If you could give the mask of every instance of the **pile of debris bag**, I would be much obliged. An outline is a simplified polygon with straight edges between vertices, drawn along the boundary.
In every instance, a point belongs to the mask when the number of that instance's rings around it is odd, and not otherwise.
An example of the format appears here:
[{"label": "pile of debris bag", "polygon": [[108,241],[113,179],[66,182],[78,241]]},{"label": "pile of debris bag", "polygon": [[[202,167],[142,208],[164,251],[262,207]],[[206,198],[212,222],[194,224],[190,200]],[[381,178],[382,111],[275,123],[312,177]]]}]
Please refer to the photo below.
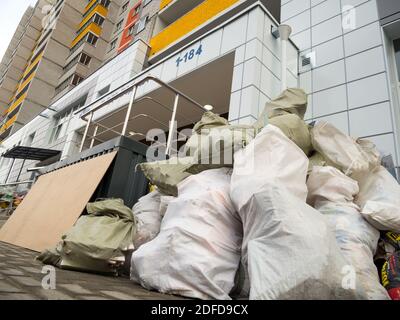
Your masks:
[{"label": "pile of debris bag", "polygon": [[41,254],[40,259],[46,263],[54,262],[61,267],[118,273],[118,267],[130,268],[130,279],[150,290],[200,299],[230,299],[234,298],[267,299],[400,299],[400,186],[396,180],[381,164],[381,157],[374,144],[368,140],[352,138],[323,120],[309,125],[303,120],[307,107],[307,97],[302,89],[287,89],[276,99],[268,103],[258,121],[253,126],[229,125],[227,120],[207,111],[193,130],[193,134],[185,145],[184,156],[142,164],[139,166],[156,190],[141,198],[131,211],[120,200],[110,199],[88,205],[88,214],[81,217],[71,232],[64,236],[58,247]]},{"label": "pile of debris bag", "polygon": [[20,204],[26,195],[28,191],[27,189],[17,190],[17,186],[2,186],[4,187],[0,187],[0,215],[2,214],[11,215]]}]

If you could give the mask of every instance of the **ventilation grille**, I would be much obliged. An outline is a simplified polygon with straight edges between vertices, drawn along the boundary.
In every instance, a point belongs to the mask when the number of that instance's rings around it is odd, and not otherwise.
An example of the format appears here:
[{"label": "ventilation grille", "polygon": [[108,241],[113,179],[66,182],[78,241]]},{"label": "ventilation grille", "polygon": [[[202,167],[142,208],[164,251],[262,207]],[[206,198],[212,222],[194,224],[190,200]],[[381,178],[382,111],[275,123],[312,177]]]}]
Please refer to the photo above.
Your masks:
[{"label": "ventilation grille", "polygon": [[302,67],[306,67],[311,65],[311,57],[304,57],[302,60]]}]

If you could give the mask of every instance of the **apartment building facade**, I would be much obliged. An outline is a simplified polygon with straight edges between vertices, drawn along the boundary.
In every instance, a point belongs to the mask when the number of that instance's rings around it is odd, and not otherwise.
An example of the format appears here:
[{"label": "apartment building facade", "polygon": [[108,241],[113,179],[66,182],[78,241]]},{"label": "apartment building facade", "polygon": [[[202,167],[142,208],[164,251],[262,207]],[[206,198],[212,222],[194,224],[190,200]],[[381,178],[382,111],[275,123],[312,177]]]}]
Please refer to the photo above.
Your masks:
[{"label": "apartment building facade", "polygon": [[[178,0],[142,1],[140,10],[135,6],[138,2],[130,1],[124,12],[131,12],[126,18],[117,19],[111,38],[113,43],[106,54],[108,60],[97,70],[68,92],[53,100],[49,108],[2,143],[4,151],[18,144],[60,150],[64,159],[112,138],[121,132],[124,116],[134,88],[136,88],[135,102],[126,135],[135,140],[142,140],[151,128],[160,128],[167,131],[171,112],[164,109],[174,105],[174,95],[166,88],[152,81],[140,82],[150,76],[158,78],[202,105],[212,105],[217,113],[226,115],[232,124],[252,124],[258,117],[266,103],[281,92],[281,42],[274,32],[281,22],[291,25],[293,31],[287,54],[287,81],[289,87],[302,87],[309,95],[309,107],[306,117],[308,121],[322,119],[330,121],[339,128],[355,137],[367,137],[375,142],[383,155],[391,155],[397,167],[399,158],[398,131],[398,86],[396,41],[393,34],[388,34],[386,25],[394,26],[385,18],[396,16],[379,8],[379,0],[256,0],[186,1]],[[15,181],[18,172],[22,172],[20,180],[29,179],[30,175],[25,169],[39,164],[35,162],[26,163],[21,169],[21,163],[3,159],[0,165],[0,181]],[[181,99],[177,111],[178,128],[188,126],[199,119],[203,114]],[[133,36],[125,49],[126,34],[138,35],[138,30],[147,35],[147,41]],[[148,27],[141,31],[140,21],[147,21]],[[125,34],[132,24],[136,20],[134,29]],[[91,122],[87,123],[85,115],[91,114]],[[81,143],[86,132],[88,138]]]},{"label": "apartment building facade", "polygon": [[[0,141],[16,132],[41,112],[94,72],[106,62],[127,48],[135,38],[149,36],[150,19],[157,12],[154,7],[149,5],[149,1],[103,0],[39,0],[34,8],[29,8],[25,14],[10,45],[8,52],[17,51],[12,55],[6,54],[1,65],[1,69],[5,78],[0,85],[0,106],[3,110],[3,118],[0,127]],[[138,20],[142,7],[146,12],[146,20]],[[20,45],[13,47],[21,37]]]}]

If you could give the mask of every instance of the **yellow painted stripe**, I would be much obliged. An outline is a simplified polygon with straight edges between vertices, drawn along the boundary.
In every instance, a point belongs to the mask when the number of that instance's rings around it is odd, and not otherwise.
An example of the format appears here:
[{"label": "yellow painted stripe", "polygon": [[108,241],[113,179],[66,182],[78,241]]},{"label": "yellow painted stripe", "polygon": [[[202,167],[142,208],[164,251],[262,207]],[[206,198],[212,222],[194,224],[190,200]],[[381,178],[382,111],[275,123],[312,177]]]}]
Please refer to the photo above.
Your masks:
[{"label": "yellow painted stripe", "polygon": [[240,0],[205,0],[205,1],[167,27],[150,40],[151,50],[150,55],[153,55],[162,50],[172,43],[181,38],[196,28],[239,1]]},{"label": "yellow painted stripe", "polygon": [[89,2],[87,6],[86,6],[84,10],[84,14],[89,11],[89,9],[99,0],[93,0]]},{"label": "yellow painted stripe", "polygon": [[88,27],[83,30],[75,39],[75,40],[71,43],[70,48],[73,48],[87,33],[91,32],[97,36],[100,36],[102,29],[97,24],[93,23],[91,23]]},{"label": "yellow painted stripe", "polygon": [[162,0],[160,4],[160,10],[161,10],[171,3],[172,2],[175,0]]},{"label": "yellow painted stripe", "polygon": [[108,12],[107,8],[106,8],[100,4],[98,5],[97,5],[95,9],[79,24],[78,29],[79,30],[83,26],[97,13],[104,17],[104,18],[107,16]]},{"label": "yellow painted stripe", "polygon": [[41,59],[44,53],[43,51],[42,53],[38,55],[38,56],[27,68],[24,73],[22,78],[26,76],[33,68],[34,67],[38,64]]},{"label": "yellow painted stripe", "polygon": [[22,83],[21,84],[18,89],[15,95],[15,96],[19,94],[19,92],[20,92],[30,83],[34,76],[35,76],[36,72],[34,72]]},{"label": "yellow painted stripe", "polygon": [[18,105],[24,101],[27,95],[27,92],[25,93],[17,100],[11,105],[7,111],[7,114],[11,113],[17,106],[18,108]]},{"label": "yellow painted stripe", "polygon": [[9,119],[3,127],[1,127],[0,132],[1,133],[2,133],[8,129],[16,120],[18,113],[15,115],[10,119]]}]

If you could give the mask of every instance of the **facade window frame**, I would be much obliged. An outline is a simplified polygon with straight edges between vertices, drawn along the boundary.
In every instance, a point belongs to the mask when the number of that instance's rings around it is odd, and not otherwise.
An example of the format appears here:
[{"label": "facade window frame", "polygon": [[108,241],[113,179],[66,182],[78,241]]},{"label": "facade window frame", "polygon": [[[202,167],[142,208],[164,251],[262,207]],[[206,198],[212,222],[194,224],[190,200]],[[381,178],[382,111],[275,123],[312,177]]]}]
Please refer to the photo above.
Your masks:
[{"label": "facade window frame", "polygon": [[129,5],[129,1],[125,3],[122,7],[121,15],[122,14],[127,10]]},{"label": "facade window frame", "polygon": [[141,32],[146,28],[149,18],[149,16],[147,15],[139,19],[139,21],[137,23],[137,29],[136,34],[140,33]]}]

